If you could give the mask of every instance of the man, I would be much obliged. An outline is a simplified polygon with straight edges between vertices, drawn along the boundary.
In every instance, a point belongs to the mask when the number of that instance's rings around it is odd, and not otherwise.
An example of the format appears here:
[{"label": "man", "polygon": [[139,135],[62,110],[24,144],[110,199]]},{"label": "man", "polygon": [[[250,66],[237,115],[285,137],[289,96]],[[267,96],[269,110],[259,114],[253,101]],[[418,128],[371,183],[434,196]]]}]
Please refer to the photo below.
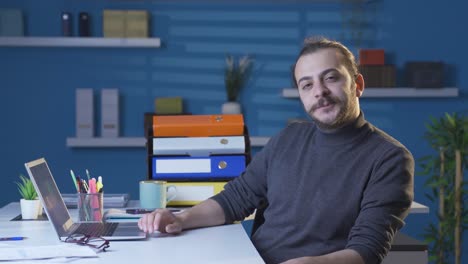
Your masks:
[{"label": "man", "polygon": [[264,212],[264,222],[252,236],[252,240],[260,254],[267,263],[338,263],[357,264],[380,263],[389,250],[394,235],[403,225],[413,198],[414,161],[409,151],[400,143],[365,120],[359,105],[359,98],[364,92],[364,79],[358,72],[354,57],[350,51],[340,43],[321,38],[306,40],[294,67],[293,78],[306,112],[312,117],[314,123],[293,123],[272,139],[255,157],[241,176],[227,184],[223,192],[178,215],[174,215],[166,210],[158,210],[141,218],[139,222],[140,229],[150,233],[155,231],[177,233],[185,229],[225,224],[242,219],[250,214],[266,200],[268,205]]}]

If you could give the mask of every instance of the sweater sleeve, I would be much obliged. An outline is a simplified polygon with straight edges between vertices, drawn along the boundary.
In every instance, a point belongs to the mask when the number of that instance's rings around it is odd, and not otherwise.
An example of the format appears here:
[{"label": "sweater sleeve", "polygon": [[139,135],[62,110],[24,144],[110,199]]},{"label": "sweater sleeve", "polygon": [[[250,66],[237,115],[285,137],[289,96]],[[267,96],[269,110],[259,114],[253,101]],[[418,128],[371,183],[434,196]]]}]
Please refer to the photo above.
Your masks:
[{"label": "sweater sleeve", "polygon": [[274,154],[273,150],[279,136],[272,137],[261,151],[256,154],[242,175],[227,183],[223,191],[211,198],[220,204],[224,211],[227,224],[235,221],[239,221],[252,214],[259,205],[266,201],[267,183],[268,162],[271,158],[270,156]]},{"label": "sweater sleeve", "polygon": [[226,184],[224,190],[211,198],[218,202],[224,210],[226,221],[226,223],[230,223],[241,220],[250,215],[260,203],[265,195],[266,191],[265,170],[266,172],[265,151],[260,152],[256,156],[248,166],[242,175]]},{"label": "sweater sleeve", "polygon": [[348,237],[348,242],[346,248],[355,250],[362,256],[366,264],[380,263],[387,254],[391,246],[392,241],[395,234],[404,224],[403,220],[407,216],[413,200],[413,187],[414,161],[412,156],[408,150],[403,147],[392,148],[386,151],[375,164],[371,175],[363,194],[360,212]]}]

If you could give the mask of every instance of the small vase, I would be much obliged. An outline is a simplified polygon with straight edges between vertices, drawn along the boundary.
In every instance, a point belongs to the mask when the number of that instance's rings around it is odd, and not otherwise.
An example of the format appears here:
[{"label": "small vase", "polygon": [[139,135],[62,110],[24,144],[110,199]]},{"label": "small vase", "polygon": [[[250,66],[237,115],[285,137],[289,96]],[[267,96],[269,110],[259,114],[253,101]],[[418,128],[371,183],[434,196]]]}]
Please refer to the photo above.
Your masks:
[{"label": "small vase", "polygon": [[240,103],[236,102],[227,102],[222,105],[222,114],[241,114],[241,107]]},{"label": "small vase", "polygon": [[38,200],[29,200],[21,199],[20,202],[21,207],[21,211],[22,219],[37,219],[38,217],[39,208],[41,205],[40,201]]}]

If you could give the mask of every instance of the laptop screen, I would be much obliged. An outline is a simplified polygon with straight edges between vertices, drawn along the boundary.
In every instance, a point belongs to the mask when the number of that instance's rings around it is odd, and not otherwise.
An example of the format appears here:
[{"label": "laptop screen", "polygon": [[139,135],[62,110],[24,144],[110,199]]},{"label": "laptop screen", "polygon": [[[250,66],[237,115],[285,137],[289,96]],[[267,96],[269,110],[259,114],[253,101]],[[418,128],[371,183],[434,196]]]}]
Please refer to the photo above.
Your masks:
[{"label": "laptop screen", "polygon": [[25,164],[30,174],[30,176],[34,184],[48,216],[59,236],[60,237],[66,235],[67,231],[73,223],[68,211],[59,191],[47,164],[45,159],[41,159]]}]

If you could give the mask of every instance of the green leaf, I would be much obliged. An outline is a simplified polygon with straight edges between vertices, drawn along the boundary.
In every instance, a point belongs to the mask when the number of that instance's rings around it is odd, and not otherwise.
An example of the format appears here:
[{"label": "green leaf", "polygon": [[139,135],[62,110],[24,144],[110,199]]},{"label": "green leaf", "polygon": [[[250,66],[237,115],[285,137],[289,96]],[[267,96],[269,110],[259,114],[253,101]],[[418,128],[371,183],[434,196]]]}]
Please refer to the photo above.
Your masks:
[{"label": "green leaf", "polygon": [[227,98],[228,101],[236,101],[241,90],[246,83],[250,77],[253,67],[253,61],[250,56],[245,56],[236,61],[236,60],[232,55],[228,54],[226,57],[226,64],[224,72],[225,88],[226,88]]},{"label": "green leaf", "polygon": [[23,175],[18,176],[21,180],[21,182],[15,182],[18,187],[18,190],[22,198],[26,200],[33,200],[37,198],[37,194],[33,184],[31,180]]}]

